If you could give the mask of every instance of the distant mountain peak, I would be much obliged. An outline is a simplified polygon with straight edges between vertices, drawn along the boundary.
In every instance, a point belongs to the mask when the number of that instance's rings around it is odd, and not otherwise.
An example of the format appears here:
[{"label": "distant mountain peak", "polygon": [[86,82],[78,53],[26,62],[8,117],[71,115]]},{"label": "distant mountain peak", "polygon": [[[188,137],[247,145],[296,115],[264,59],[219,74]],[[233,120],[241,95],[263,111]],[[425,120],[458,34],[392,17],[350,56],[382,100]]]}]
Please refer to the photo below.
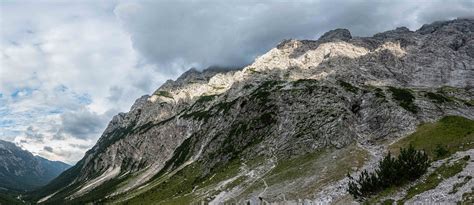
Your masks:
[{"label": "distant mountain peak", "polygon": [[1,140],[0,141],[0,187],[2,188],[20,191],[33,190],[31,189],[37,188],[46,184],[51,180],[71,166],[67,164],[57,161],[51,161],[39,156],[35,156],[29,152],[20,148],[13,143]]}]

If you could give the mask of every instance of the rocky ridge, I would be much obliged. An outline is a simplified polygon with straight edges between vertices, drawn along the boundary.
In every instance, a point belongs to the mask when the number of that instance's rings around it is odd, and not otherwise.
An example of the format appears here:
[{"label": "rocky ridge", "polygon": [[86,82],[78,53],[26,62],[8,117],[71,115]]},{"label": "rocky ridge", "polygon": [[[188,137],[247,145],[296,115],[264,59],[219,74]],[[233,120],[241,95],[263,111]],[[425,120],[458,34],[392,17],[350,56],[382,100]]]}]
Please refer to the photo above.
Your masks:
[{"label": "rocky ridge", "polygon": [[[138,99],[128,113],[121,113],[114,117],[97,143],[78,164],[64,173],[31,197],[42,203],[99,201],[119,203],[145,196],[155,200],[184,197],[216,203],[232,200],[242,203],[246,202],[257,203],[262,200],[270,202],[319,198],[323,192],[341,192],[323,202],[335,202],[346,194],[343,188],[337,188],[337,178],[343,180],[345,174],[333,176],[326,174],[298,176],[292,185],[278,171],[289,161],[305,156],[326,162],[337,159],[353,162],[347,170],[357,170],[374,162],[380,153],[371,153],[368,146],[393,141],[414,131],[419,123],[435,121],[446,115],[455,115],[474,120],[474,110],[472,106],[474,75],[474,19],[458,19],[426,25],[416,31],[401,28],[377,34],[372,37],[353,37],[347,29],[337,29],[326,33],[318,40],[286,40],[242,69],[229,71],[212,69],[203,71],[190,70],[175,81],[168,81],[150,96],[146,95]],[[195,182],[171,191],[184,190],[170,195],[159,195],[170,187],[163,184],[182,175]],[[440,93],[451,101],[439,104],[429,97],[426,93]],[[335,171],[341,167],[307,164],[311,169]],[[398,91],[410,93],[408,99],[397,98]],[[344,157],[355,153],[358,159]],[[229,176],[217,175],[229,171]],[[280,177],[284,181],[275,181]]]}]

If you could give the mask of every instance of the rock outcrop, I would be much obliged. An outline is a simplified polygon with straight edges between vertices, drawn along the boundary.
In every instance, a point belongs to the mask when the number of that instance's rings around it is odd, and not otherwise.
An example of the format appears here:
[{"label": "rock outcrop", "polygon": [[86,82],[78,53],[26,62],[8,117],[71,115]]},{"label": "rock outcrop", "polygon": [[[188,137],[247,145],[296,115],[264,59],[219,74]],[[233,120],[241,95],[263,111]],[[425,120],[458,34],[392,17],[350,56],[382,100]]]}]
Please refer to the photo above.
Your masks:
[{"label": "rock outcrop", "polygon": [[337,40],[348,41],[353,38],[349,30],[345,29],[339,29],[341,28],[333,30],[332,30],[322,35],[319,39],[321,41],[333,41]]}]

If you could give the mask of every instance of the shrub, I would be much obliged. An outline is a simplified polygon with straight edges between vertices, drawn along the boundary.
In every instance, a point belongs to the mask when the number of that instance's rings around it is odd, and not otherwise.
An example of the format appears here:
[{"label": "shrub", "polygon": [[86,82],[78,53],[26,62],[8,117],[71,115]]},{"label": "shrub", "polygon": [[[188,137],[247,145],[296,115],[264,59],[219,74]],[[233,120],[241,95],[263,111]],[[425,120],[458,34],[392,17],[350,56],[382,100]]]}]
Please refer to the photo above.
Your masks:
[{"label": "shrub", "polygon": [[449,152],[445,147],[445,146],[440,145],[442,144],[437,144],[437,145],[434,151],[435,151],[436,157],[438,158],[442,158],[448,154]]},{"label": "shrub", "polygon": [[442,103],[448,102],[452,101],[448,98],[440,94],[435,93],[431,92],[427,92],[426,95],[426,97],[430,98],[433,101],[437,103]]},{"label": "shrub", "polygon": [[417,113],[418,109],[414,103],[413,103],[415,98],[411,92],[410,90],[406,89],[391,87],[389,87],[390,92],[392,92],[392,95],[395,100],[399,102],[399,105],[408,111],[412,112],[413,113]]},{"label": "shrub", "polygon": [[359,89],[351,84],[341,80],[338,80],[338,82],[346,91],[354,93],[357,93]]},{"label": "shrub", "polygon": [[357,180],[348,174],[350,180],[349,182],[347,191],[357,200],[363,200],[382,191],[387,188],[400,185],[410,181],[416,180],[424,174],[429,166],[429,160],[427,154],[422,151],[416,151],[412,145],[407,148],[401,148],[399,157],[395,158],[389,153],[380,161],[375,171],[369,173],[366,169],[362,172]]}]

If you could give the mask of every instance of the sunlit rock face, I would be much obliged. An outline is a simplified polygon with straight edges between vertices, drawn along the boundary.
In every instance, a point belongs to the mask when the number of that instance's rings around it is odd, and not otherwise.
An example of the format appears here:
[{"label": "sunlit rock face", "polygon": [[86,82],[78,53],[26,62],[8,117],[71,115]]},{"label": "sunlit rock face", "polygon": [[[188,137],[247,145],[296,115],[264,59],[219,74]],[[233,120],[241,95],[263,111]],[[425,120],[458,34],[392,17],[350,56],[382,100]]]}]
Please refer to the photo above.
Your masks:
[{"label": "sunlit rock face", "polygon": [[[247,192],[244,184],[252,184],[276,167],[281,160],[290,159],[320,150],[333,148],[343,150],[355,144],[397,139],[413,132],[420,123],[434,121],[446,115],[458,115],[474,120],[474,108],[466,102],[473,100],[474,66],[474,19],[458,19],[426,25],[414,32],[403,27],[377,34],[372,37],[353,37],[347,29],[338,29],[330,31],[317,40],[285,40],[249,65],[238,70],[212,69],[201,71],[193,69],[186,72],[175,81],[168,81],[153,93],[139,98],[128,113],[121,113],[114,117],[97,143],[78,164],[40,191],[35,197],[43,202],[56,202],[64,200],[78,200],[98,190],[107,190],[92,200],[115,196],[122,200],[130,200],[121,194],[135,190],[147,190],[159,185],[156,179],[162,176],[172,176],[181,169],[195,165],[200,167],[198,175],[202,178],[210,178],[219,169],[237,161],[241,163],[238,177],[246,176],[236,189],[210,191],[195,185],[192,193],[200,193],[196,200],[225,201],[237,198],[241,202],[257,202],[259,197],[278,199],[277,193],[289,191],[281,184],[270,185],[263,193],[263,186]],[[406,89],[413,97],[410,107],[402,106],[391,91],[390,86]],[[454,100],[441,105],[426,97],[426,92],[436,92],[447,86],[453,89],[442,94]],[[331,184],[322,184],[302,196],[310,198]],[[298,193],[297,187],[306,187],[317,178],[305,178],[305,183],[293,186]],[[246,163],[256,158],[265,159],[263,163],[251,166]],[[227,183],[221,182],[218,187],[223,187]]]}]

